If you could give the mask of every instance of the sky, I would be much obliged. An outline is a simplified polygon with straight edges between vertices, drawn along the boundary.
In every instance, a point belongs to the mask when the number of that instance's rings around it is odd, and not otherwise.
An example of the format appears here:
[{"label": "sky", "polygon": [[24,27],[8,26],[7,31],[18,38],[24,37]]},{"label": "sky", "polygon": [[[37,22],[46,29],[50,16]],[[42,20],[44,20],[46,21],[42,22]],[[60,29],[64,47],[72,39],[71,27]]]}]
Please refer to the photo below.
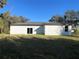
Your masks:
[{"label": "sky", "polygon": [[29,19],[33,22],[48,22],[48,21],[51,17],[55,15],[59,15],[63,16],[65,11],[69,10],[73,10],[78,11],[79,9],[79,0],[8,0],[7,3],[7,4],[4,8],[0,10],[0,13],[5,12],[9,10],[11,14],[11,15],[22,16],[23,16]]}]

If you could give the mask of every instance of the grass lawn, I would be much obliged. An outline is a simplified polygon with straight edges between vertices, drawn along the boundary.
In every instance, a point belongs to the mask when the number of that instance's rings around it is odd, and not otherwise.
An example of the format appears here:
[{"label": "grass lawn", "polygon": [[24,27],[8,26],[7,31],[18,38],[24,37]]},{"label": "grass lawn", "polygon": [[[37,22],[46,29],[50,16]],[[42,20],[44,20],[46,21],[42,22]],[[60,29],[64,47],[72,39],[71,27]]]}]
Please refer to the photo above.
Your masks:
[{"label": "grass lawn", "polygon": [[5,34],[1,34],[0,37],[0,59],[79,59],[79,40],[78,36],[51,36],[37,35],[13,35]]}]

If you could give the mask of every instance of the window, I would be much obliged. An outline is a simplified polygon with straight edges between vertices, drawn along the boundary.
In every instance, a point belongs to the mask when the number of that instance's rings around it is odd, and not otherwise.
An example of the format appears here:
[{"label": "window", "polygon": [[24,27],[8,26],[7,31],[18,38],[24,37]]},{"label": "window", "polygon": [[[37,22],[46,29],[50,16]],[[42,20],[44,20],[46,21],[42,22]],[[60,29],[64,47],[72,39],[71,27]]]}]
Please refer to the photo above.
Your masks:
[{"label": "window", "polygon": [[33,29],[31,28],[27,28],[27,34],[32,34],[33,33]]},{"label": "window", "polygon": [[65,26],[65,32],[68,32],[68,26]]}]

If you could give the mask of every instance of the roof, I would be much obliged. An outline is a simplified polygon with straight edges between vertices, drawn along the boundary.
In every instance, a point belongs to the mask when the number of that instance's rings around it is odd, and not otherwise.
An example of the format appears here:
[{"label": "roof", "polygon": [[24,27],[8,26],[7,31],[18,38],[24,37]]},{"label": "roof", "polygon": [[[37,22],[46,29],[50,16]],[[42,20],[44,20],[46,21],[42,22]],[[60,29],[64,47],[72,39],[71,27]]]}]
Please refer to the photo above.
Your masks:
[{"label": "roof", "polygon": [[37,26],[50,25],[63,25],[61,23],[51,22],[27,22],[25,23],[15,23],[10,25],[13,26]]}]

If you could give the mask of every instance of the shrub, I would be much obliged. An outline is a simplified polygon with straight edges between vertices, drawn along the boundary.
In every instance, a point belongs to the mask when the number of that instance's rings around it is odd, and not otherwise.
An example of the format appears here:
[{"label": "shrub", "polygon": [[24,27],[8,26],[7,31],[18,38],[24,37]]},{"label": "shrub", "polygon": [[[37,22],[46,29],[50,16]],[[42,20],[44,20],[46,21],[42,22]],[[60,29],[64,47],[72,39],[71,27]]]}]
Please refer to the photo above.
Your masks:
[{"label": "shrub", "polygon": [[77,28],[76,30],[75,28],[73,35],[78,36],[79,34],[79,28]]}]

